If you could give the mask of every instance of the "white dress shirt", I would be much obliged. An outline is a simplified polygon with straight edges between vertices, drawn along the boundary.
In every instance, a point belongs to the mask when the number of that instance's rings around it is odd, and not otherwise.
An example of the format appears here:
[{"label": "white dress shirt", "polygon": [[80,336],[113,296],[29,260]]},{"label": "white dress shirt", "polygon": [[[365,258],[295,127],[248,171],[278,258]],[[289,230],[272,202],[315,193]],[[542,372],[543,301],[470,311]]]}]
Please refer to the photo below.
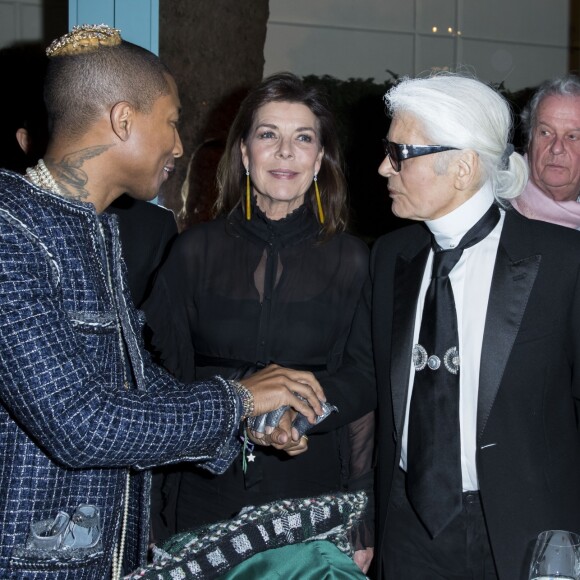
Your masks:
[{"label": "white dress shirt", "polygon": [[[477,429],[477,407],[481,350],[491,282],[501,232],[506,213],[501,209],[501,216],[497,225],[485,239],[464,251],[459,261],[449,275],[456,305],[459,342],[460,370],[459,375],[460,401],[461,459],[463,490],[467,491],[479,489],[475,458]],[[494,200],[491,186],[487,182],[474,196],[452,212],[438,219],[425,222],[441,248],[446,249],[456,247],[466,232],[484,215]],[[413,344],[418,342],[425,296],[431,277],[433,254],[431,249],[425,269],[418,299],[415,321]],[[415,370],[409,352],[409,389],[402,443],[401,466],[406,472],[409,407],[411,399]]]}]

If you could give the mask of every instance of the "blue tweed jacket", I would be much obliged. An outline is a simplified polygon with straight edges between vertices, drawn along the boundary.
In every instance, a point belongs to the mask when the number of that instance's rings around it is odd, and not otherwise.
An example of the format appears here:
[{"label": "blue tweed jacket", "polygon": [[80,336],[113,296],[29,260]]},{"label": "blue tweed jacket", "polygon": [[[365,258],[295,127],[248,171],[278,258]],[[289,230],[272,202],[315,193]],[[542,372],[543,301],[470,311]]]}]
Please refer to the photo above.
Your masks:
[{"label": "blue tweed jacket", "polygon": [[[112,555],[121,535],[126,481],[129,473],[128,515],[124,559],[125,573],[143,564],[148,542],[149,476],[145,470],[151,466],[186,460],[196,461],[217,474],[224,471],[240,449],[236,438],[242,403],[229,383],[219,378],[189,386],[177,382],[152,363],[141,345],[142,315],[133,307],[125,280],[115,216],[97,215],[92,204],[74,202],[40,189],[12,172],[0,171],[0,578],[39,579],[103,579],[111,576]],[[89,504],[100,515],[89,548],[74,528],[64,545],[47,543],[45,550],[30,542],[31,525],[38,526],[41,544],[55,532],[59,512],[74,521],[82,504]]]}]

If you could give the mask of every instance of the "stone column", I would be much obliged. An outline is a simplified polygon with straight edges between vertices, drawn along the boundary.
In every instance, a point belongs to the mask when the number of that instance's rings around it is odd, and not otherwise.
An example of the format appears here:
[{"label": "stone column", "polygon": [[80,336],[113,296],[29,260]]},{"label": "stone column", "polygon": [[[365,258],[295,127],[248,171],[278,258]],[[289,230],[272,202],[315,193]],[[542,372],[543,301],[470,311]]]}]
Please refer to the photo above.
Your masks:
[{"label": "stone column", "polygon": [[160,202],[175,212],[181,229],[185,229],[194,223],[210,219],[212,205],[215,198],[215,171],[229,127],[247,90],[259,82],[263,76],[264,58],[263,53],[269,9],[268,0],[252,0],[248,2],[231,0],[160,0],[159,45],[160,58],[171,68],[177,82],[183,109],[180,133],[184,147],[184,155],[177,163],[175,172],[160,194]]}]

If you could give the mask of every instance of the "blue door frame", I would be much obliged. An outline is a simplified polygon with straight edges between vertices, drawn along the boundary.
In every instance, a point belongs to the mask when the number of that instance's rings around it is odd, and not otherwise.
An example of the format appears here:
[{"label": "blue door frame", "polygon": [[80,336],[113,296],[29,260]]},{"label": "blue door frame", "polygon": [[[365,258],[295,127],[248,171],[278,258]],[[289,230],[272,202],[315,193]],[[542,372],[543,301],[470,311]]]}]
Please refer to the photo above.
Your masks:
[{"label": "blue door frame", "polygon": [[[99,24],[104,23],[119,29],[124,39],[147,49],[158,55],[159,42],[158,38],[159,24],[159,0],[101,0],[97,3],[93,0],[69,0],[69,29],[78,24]],[[157,197],[152,202],[157,203]]]},{"label": "blue door frame", "polygon": [[159,0],[98,0],[69,0],[69,28],[78,24],[99,24],[104,23],[119,29],[124,39],[144,47],[157,55],[159,51]]}]

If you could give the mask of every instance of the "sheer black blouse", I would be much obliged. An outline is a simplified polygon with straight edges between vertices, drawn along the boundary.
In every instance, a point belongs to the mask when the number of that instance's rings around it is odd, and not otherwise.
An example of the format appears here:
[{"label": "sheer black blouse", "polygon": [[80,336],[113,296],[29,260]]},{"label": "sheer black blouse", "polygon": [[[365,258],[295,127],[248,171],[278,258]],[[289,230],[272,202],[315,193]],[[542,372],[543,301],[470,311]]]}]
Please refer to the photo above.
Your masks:
[{"label": "sheer black blouse", "polygon": [[[225,218],[195,226],[178,237],[145,305],[147,321],[153,332],[153,345],[160,355],[163,365],[180,379],[188,381],[218,374],[228,378],[236,364],[275,363],[292,368],[312,369],[323,385],[327,399],[340,409],[310,433],[309,451],[294,458],[266,448],[260,448],[263,474],[253,488],[265,502],[285,497],[299,497],[344,489],[354,462],[370,466],[372,450],[372,430],[367,433],[368,445],[360,445],[356,457],[345,461],[343,444],[346,430],[337,429],[373,410],[376,402],[370,335],[368,264],[368,248],[362,241],[346,233],[338,234],[325,241],[319,240],[319,226],[310,209],[304,205],[282,220],[270,221],[256,206],[251,220],[247,221],[240,210]],[[241,506],[249,502],[240,498]]]}]

